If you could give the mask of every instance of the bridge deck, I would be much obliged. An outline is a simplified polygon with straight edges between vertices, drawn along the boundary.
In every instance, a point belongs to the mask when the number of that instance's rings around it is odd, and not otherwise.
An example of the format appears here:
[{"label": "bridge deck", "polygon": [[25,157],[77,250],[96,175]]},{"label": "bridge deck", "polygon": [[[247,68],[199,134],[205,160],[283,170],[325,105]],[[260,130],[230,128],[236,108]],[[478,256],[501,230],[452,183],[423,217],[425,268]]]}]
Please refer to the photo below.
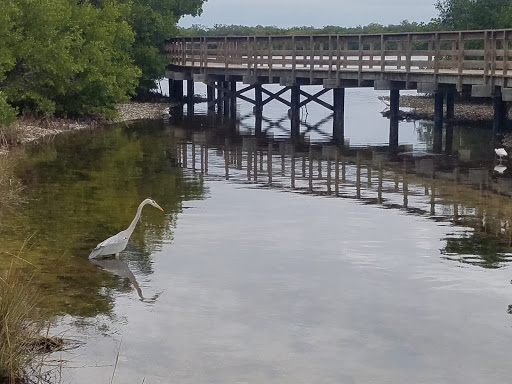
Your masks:
[{"label": "bridge deck", "polygon": [[459,91],[468,86],[483,86],[490,93],[494,93],[496,87],[507,88],[512,74],[511,30],[499,30],[363,35],[268,36],[248,37],[193,37],[175,38],[165,42],[165,51],[170,61],[171,76],[179,80],[189,79],[194,75],[205,82],[223,80],[242,80],[247,83],[280,83],[284,85],[322,84],[327,88],[359,86],[373,86],[377,88],[412,89],[418,88],[435,90],[439,87],[454,87]]}]

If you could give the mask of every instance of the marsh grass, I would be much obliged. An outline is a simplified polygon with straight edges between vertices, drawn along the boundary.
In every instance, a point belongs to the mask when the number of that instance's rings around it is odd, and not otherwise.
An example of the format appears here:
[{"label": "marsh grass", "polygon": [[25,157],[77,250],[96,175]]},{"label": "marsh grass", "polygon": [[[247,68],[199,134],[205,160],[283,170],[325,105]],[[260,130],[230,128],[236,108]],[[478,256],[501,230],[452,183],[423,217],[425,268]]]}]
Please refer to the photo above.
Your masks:
[{"label": "marsh grass", "polygon": [[22,201],[20,194],[22,186],[18,179],[15,176],[15,167],[16,161],[11,154],[0,154],[0,217],[3,212],[11,210],[18,206]]},{"label": "marsh grass", "polygon": [[18,145],[21,141],[22,133],[18,125],[14,124],[9,125],[0,125],[0,148],[9,148],[13,146]]},{"label": "marsh grass", "polygon": [[35,360],[39,352],[34,346],[34,341],[39,339],[43,329],[43,323],[39,318],[37,307],[39,296],[30,283],[31,278],[26,276],[12,263],[4,276],[0,277],[0,382],[12,383],[21,382],[28,368]]}]

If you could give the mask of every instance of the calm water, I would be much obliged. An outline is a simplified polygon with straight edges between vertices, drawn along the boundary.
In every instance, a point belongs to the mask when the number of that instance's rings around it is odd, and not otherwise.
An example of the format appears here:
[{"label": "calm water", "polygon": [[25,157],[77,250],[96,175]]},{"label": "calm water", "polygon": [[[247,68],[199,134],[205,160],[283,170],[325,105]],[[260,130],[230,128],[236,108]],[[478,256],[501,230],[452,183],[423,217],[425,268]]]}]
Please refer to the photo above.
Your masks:
[{"label": "calm water", "polygon": [[[349,101],[346,132],[352,148],[337,152],[328,143],[329,125],[303,132],[315,145],[290,146],[283,129],[270,124],[273,140],[251,137],[255,127],[250,116],[244,122],[205,114],[201,106],[196,107],[196,116],[170,122],[158,121],[108,127],[59,137],[49,145],[31,148],[20,171],[28,204],[9,220],[0,232],[4,264],[11,262],[6,252],[17,252],[28,237],[22,255],[34,265],[24,265],[44,295],[43,307],[56,321],[52,332],[86,342],[76,350],[53,354],[52,359],[66,359],[62,382],[109,382],[119,350],[115,382],[178,383],[320,383],[403,382],[497,383],[509,381],[512,338],[511,234],[512,212],[512,183],[507,170],[502,175],[494,171],[493,140],[490,130],[454,127],[452,143],[438,155],[427,154],[433,145],[432,126],[427,123],[400,123],[399,148],[386,147],[389,122],[378,115],[383,106],[373,91],[358,90]],[[97,243],[129,225],[139,202],[150,195],[165,209],[165,213],[147,206],[121,261],[88,262],[87,256]],[[283,109],[271,103],[264,116],[273,123],[280,120]],[[323,110],[310,107],[308,119],[320,122]],[[251,115],[249,106],[240,104],[240,117]]]}]

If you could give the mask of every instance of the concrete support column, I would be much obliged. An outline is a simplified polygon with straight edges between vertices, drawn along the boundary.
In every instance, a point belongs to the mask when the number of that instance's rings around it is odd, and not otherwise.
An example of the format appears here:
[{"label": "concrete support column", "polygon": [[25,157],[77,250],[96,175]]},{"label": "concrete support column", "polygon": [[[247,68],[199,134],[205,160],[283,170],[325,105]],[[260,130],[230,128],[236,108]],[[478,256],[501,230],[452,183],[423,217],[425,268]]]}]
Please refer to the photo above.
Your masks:
[{"label": "concrete support column", "polygon": [[263,123],[262,114],[260,113],[255,113],[255,136],[257,137],[261,137],[262,135],[262,121]]},{"label": "concrete support column", "polygon": [[232,118],[236,118],[236,93],[237,89],[236,85],[236,81],[231,81],[230,84],[230,89],[231,93],[230,98],[230,115]]},{"label": "concrete support column", "polygon": [[432,147],[433,152],[438,154],[442,153],[443,141],[442,143],[443,130],[441,125],[441,129],[437,126],[434,127],[433,140],[433,149]]},{"label": "concrete support column", "polygon": [[435,129],[441,129],[442,131],[443,119],[443,113],[444,97],[444,93],[440,92],[435,92],[434,95],[434,117]]},{"label": "concrete support column", "polygon": [[[230,105],[229,100],[230,102],[229,93],[225,91],[223,91],[223,114],[227,116],[228,114],[229,116],[229,109]],[[229,82],[228,81],[224,81],[223,80],[222,85],[225,90],[228,90],[229,84]]]},{"label": "concrete support column", "polygon": [[454,113],[455,101],[455,92],[448,92],[446,95],[446,118],[449,119],[453,119],[455,115]]},{"label": "concrete support column", "polygon": [[194,114],[194,102],[193,98],[194,94],[194,81],[190,79],[188,80],[187,81],[187,116],[192,117]]},{"label": "concrete support column", "polygon": [[174,87],[174,80],[172,79],[168,79],[169,97],[172,102],[174,95],[175,92]]},{"label": "concrete support column", "polygon": [[333,88],[333,105],[334,109],[333,130],[333,138],[336,143],[343,145],[344,143],[344,113],[345,105],[344,107],[345,99],[345,88]]},{"label": "concrete support column", "polygon": [[291,106],[290,110],[291,126],[291,137],[296,138],[300,136],[300,86],[294,84],[291,88]]},{"label": "concrete support column", "polygon": [[194,115],[194,107],[195,107],[193,102],[189,101],[187,103],[187,116],[189,117],[193,117]]},{"label": "concrete support column", "polygon": [[451,123],[447,123],[446,125],[445,142],[445,153],[447,154],[451,154],[453,146],[453,126]]},{"label": "concrete support column", "polygon": [[390,122],[389,141],[389,145],[391,154],[396,154],[398,148],[399,136],[399,122],[398,118],[390,118]]},{"label": "concrete support column", "polygon": [[[183,81],[181,80],[169,80],[169,84],[170,96],[171,101],[176,102],[182,102],[183,100]],[[172,82],[172,87],[171,85]]]},{"label": "concrete support column", "polygon": [[187,98],[190,103],[193,99],[194,93],[194,80],[189,79],[188,81],[187,79]]},{"label": "concrete support column", "polygon": [[392,89],[391,91],[390,89],[390,119],[394,119],[399,117],[400,97],[400,91],[396,89]]},{"label": "concrete support column", "polygon": [[223,105],[223,101],[224,97],[223,93],[218,87],[221,87],[223,82],[222,81],[218,81],[216,85],[217,85],[217,88],[216,87],[217,93],[217,111],[220,115],[222,113]]},{"label": "concrete support column", "polygon": [[504,129],[507,116],[507,110],[506,103],[502,99],[501,94],[493,96],[494,117],[493,115],[493,128],[494,132],[502,132]]},{"label": "concrete support column", "polygon": [[444,94],[443,92],[434,92],[434,126],[433,149],[433,153],[442,153],[442,143],[443,121]]},{"label": "concrete support column", "polygon": [[214,108],[214,95],[215,95],[213,86],[207,85],[207,95],[208,109],[213,110]]},{"label": "concrete support column", "polygon": [[256,114],[260,113],[261,114],[263,110],[262,97],[262,85],[260,84],[255,84],[255,89],[254,87],[255,95],[255,105],[253,109],[253,110]]}]

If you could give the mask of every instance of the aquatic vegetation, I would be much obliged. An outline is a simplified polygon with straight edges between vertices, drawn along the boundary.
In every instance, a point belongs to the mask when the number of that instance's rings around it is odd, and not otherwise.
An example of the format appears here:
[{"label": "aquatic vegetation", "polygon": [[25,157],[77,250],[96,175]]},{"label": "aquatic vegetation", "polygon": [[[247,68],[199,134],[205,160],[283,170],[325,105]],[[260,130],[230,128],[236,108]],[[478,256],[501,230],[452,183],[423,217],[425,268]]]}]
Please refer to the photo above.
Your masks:
[{"label": "aquatic vegetation", "polygon": [[39,296],[29,283],[30,279],[25,276],[16,267],[12,266],[4,276],[0,276],[0,381],[7,378],[10,384],[26,374],[26,370],[38,355],[38,351],[34,346],[34,341],[40,338],[43,323],[38,317],[37,305]]},{"label": "aquatic vegetation", "polygon": [[13,208],[21,202],[20,192],[22,187],[18,180],[15,178],[14,173],[15,161],[12,156],[4,154],[5,155],[0,154],[0,217],[4,210]]}]

